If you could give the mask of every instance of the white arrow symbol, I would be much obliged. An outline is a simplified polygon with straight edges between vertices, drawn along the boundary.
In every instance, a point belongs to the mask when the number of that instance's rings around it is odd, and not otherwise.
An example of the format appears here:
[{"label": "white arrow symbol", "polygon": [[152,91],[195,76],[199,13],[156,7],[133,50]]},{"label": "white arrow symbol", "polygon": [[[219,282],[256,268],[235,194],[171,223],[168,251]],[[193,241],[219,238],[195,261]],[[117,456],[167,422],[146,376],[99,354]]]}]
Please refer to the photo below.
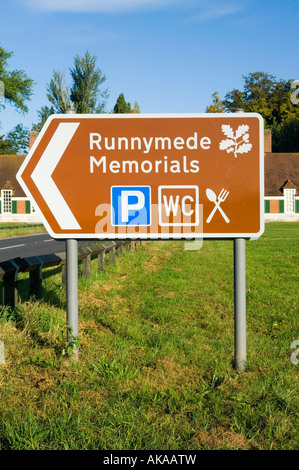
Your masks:
[{"label": "white arrow symbol", "polygon": [[50,209],[61,229],[67,230],[82,229],[73,214],[52,178],[52,175],[56,167],[70,142],[80,123],[66,122],[68,123],[60,123],[37,165],[32,173],[31,177]]}]

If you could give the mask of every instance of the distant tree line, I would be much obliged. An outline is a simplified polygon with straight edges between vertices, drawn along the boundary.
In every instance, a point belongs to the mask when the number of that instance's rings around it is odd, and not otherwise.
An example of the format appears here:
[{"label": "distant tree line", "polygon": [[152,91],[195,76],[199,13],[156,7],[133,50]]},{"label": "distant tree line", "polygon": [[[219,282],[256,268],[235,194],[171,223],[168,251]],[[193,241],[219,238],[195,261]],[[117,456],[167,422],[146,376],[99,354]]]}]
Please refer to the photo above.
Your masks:
[{"label": "distant tree line", "polygon": [[[272,130],[272,144],[274,152],[299,152],[299,105],[294,105],[291,101],[291,80],[282,80],[263,72],[256,72],[243,76],[244,82],[243,90],[234,89],[230,91],[221,100],[217,91],[212,94],[212,104],[206,107],[206,113],[220,113],[230,112],[237,108],[242,108],[246,112],[256,112],[261,114],[264,119],[265,127]],[[64,113],[66,109],[72,107],[78,113],[101,113],[106,112],[106,106],[109,95],[108,89],[104,87],[106,77],[96,63],[96,57],[87,52],[81,57],[76,55],[73,60],[73,67],[69,68],[70,80],[70,85],[62,72],[55,70],[46,90],[46,96],[49,102],[37,111],[38,121],[32,125],[32,130],[40,131],[49,116],[55,113]],[[0,97],[0,111],[8,104],[12,105],[21,113],[28,113],[28,102],[32,96],[34,82],[21,70],[8,70],[8,60],[14,55],[0,46],[0,82],[4,91],[4,97]],[[29,130],[19,124],[6,135],[0,135],[0,154],[28,153]],[[140,113],[139,105],[136,101],[133,106],[125,100],[124,94],[120,93],[111,113]]]},{"label": "distant tree line", "polygon": [[[10,71],[8,68],[8,61],[13,55],[13,53],[7,51],[0,46],[0,80],[4,94],[5,95],[0,97],[0,111],[5,108],[6,104],[8,103],[15,107],[15,109],[23,114],[29,111],[28,110],[27,101],[29,101],[33,92],[33,80],[28,77],[24,71],[18,69]],[[5,136],[0,134],[0,154],[8,154],[15,153],[22,150],[27,150],[29,141],[28,130],[26,131],[21,124],[19,124]],[[0,123],[0,132],[1,130],[1,121]]]},{"label": "distant tree line", "polygon": [[[71,82],[69,86],[63,73],[57,70],[53,70],[53,74],[47,86],[46,95],[50,105],[44,105],[37,111],[38,121],[32,125],[32,130],[40,131],[49,116],[58,113],[65,113],[66,109],[73,108],[78,113],[89,114],[106,112],[106,102],[109,96],[107,88],[103,88],[106,78],[101,69],[96,66],[96,57],[87,52],[81,57],[76,55],[73,60],[73,67],[69,69]],[[4,96],[0,102],[0,111],[8,104],[14,105],[17,111],[24,113],[28,111],[27,102],[31,98],[34,82],[21,70],[8,71],[8,60],[13,54],[0,47],[0,81],[4,86]],[[15,128],[6,135],[0,135],[0,154],[6,154],[27,153],[29,145],[29,129],[23,127],[22,124],[18,124]],[[136,101],[133,107],[126,101],[123,92],[118,97],[112,113],[140,113],[139,106]]]},{"label": "distant tree line", "polygon": [[217,90],[212,96],[212,104],[206,107],[206,112],[210,113],[214,112],[219,113],[231,112],[237,108],[241,108],[246,112],[255,112],[261,114],[264,119],[265,128],[271,129],[272,133],[272,144],[273,152],[299,152],[299,106],[291,103],[291,84],[292,80],[282,80],[263,72],[256,72],[243,76],[244,82],[243,90],[234,89],[225,94],[223,101],[220,99]]}]

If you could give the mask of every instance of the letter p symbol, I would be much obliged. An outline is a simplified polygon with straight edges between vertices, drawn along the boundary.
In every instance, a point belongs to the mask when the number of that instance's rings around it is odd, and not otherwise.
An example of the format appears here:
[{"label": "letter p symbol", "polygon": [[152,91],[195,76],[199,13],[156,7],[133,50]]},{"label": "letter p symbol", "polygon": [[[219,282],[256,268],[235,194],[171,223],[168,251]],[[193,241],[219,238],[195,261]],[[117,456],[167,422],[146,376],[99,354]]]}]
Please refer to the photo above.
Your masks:
[{"label": "letter p symbol", "polygon": [[[141,191],[137,190],[124,190],[126,191],[121,191],[121,221],[125,223],[129,223],[129,212],[134,211],[138,211],[144,208],[145,202],[145,197],[143,193]],[[137,203],[132,203],[133,199],[137,199]],[[131,203],[128,201],[131,200]]]},{"label": "letter p symbol", "polygon": [[138,226],[148,226],[151,222],[151,201],[150,186],[113,186],[111,189],[112,225],[117,226],[123,225]]}]

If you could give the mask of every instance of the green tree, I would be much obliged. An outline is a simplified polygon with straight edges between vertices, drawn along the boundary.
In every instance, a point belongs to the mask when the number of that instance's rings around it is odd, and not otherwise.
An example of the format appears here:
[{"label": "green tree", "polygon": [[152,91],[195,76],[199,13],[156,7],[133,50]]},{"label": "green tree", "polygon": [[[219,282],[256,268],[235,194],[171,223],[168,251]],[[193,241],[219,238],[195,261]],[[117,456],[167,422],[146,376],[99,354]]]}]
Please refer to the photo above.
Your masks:
[{"label": "green tree", "polygon": [[140,108],[137,102],[135,100],[133,108],[132,108],[130,103],[126,101],[123,93],[121,93],[117,99],[116,103],[113,109],[113,113],[132,113],[136,114],[140,113]]},{"label": "green tree", "polygon": [[273,150],[277,152],[290,152],[299,150],[299,134],[294,130],[298,129],[299,115],[299,106],[292,105],[291,98],[291,89],[290,87],[292,80],[286,80],[278,79],[272,75],[262,72],[256,72],[243,76],[244,84],[243,90],[234,89],[226,94],[222,102],[219,98],[217,92],[212,95],[214,103],[206,108],[207,112],[232,112],[237,108],[242,108],[246,112],[255,112],[261,114],[264,119],[265,128],[271,129],[272,135]]},{"label": "green tree", "polygon": [[47,87],[47,97],[52,106],[44,106],[37,112],[38,116],[38,122],[31,127],[34,130],[40,131],[49,116],[56,113],[64,113],[67,108],[73,107],[77,113],[101,113],[105,110],[106,101],[109,95],[107,90],[102,90],[102,86],[106,79],[101,70],[96,65],[96,58],[87,51],[83,57],[74,56],[74,67],[69,69],[71,78],[71,86],[68,85],[64,75],[60,71],[54,70],[53,75]]},{"label": "green tree", "polygon": [[104,101],[109,97],[107,89],[101,91],[101,87],[106,80],[105,76],[100,69],[96,67],[96,57],[89,54],[88,50],[83,57],[75,56],[74,61],[74,67],[70,71],[72,79],[72,83],[70,95],[70,98],[75,108],[77,113],[102,113],[104,110],[106,102]]},{"label": "green tree", "polygon": [[140,109],[139,105],[135,100],[134,105],[134,106],[135,107],[131,108],[130,113],[138,114],[140,113]]},{"label": "green tree", "polygon": [[272,126],[272,146],[273,152],[286,152],[295,153],[299,152],[299,119],[294,117],[290,117],[277,125]]},{"label": "green tree", "polygon": [[10,131],[7,135],[7,139],[11,141],[12,143],[16,148],[16,153],[19,154],[27,154],[29,150],[29,129],[25,127],[24,128],[22,124],[17,124],[14,129]]},{"label": "green tree", "polygon": [[215,91],[212,95],[213,101],[212,105],[206,107],[206,112],[209,113],[221,113],[225,111],[225,106],[221,100],[220,99],[218,93],[218,91]]},{"label": "green tree", "polygon": [[70,90],[66,83],[64,75],[60,72],[56,70],[53,71],[53,76],[50,82],[47,87],[47,97],[51,104],[52,104],[52,108],[48,108],[49,111],[54,110],[55,113],[64,113],[66,109],[71,107],[70,94]]},{"label": "green tree", "polygon": [[[24,71],[19,69],[13,70],[9,70],[8,63],[9,59],[13,56],[13,53],[6,50],[2,47],[0,47],[0,111],[5,108],[7,104],[12,105],[19,112],[24,113],[28,112],[27,102],[31,99],[34,81],[28,77]],[[6,136],[4,135],[0,136],[0,154],[12,154],[21,153],[27,148],[26,141],[29,136],[27,131],[19,124]]]},{"label": "green tree", "polygon": [[32,126],[32,130],[40,132],[46,121],[50,115],[55,114],[55,110],[53,106],[51,107],[45,106],[38,110],[37,112],[39,120],[37,124],[33,124]]},{"label": "green tree", "polygon": [[25,113],[29,111],[26,103],[31,98],[34,81],[26,75],[26,73],[22,70],[17,69],[12,71],[8,70],[8,60],[13,56],[13,52],[9,52],[0,46],[0,80],[3,84],[4,96],[0,103],[0,109],[5,107],[8,102],[16,108],[16,110]]},{"label": "green tree", "polygon": [[27,154],[29,149],[29,128],[24,128],[22,124],[19,124],[5,136],[4,135],[0,136],[0,154]]},{"label": "green tree", "polygon": [[0,155],[16,154],[17,152],[17,148],[12,141],[6,138],[5,135],[1,135],[3,136],[0,136]]},{"label": "green tree", "polygon": [[274,124],[278,124],[291,117],[295,117],[299,118],[299,108],[296,109],[291,102],[291,92],[290,85],[292,80],[284,80],[278,79],[272,75],[262,72],[254,72],[242,77],[244,80],[244,86],[243,90],[234,89],[226,94],[223,101],[221,102],[224,107],[224,111],[232,112],[237,108],[243,108],[245,112],[256,112],[261,114],[264,118],[266,127],[271,128]]},{"label": "green tree", "polygon": [[115,105],[113,111],[113,113],[117,114],[122,113],[130,113],[131,111],[131,104],[128,102],[126,102],[123,92],[118,97]]}]

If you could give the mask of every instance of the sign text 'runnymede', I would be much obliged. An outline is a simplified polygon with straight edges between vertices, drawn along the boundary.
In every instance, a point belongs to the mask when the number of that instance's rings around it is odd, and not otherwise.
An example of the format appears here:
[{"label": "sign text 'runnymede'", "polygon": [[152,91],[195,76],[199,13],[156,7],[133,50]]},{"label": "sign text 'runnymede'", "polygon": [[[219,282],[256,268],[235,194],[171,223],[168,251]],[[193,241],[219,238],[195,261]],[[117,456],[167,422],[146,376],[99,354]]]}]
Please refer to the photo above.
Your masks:
[{"label": "sign text 'runnymede'", "polygon": [[143,114],[79,115],[53,115],[47,121],[19,171],[17,177],[26,194],[33,200],[43,219],[45,226],[54,238],[151,239],[238,238],[258,238],[264,231],[263,210],[264,184],[263,121],[260,115],[253,113],[217,114],[147,115]]}]

